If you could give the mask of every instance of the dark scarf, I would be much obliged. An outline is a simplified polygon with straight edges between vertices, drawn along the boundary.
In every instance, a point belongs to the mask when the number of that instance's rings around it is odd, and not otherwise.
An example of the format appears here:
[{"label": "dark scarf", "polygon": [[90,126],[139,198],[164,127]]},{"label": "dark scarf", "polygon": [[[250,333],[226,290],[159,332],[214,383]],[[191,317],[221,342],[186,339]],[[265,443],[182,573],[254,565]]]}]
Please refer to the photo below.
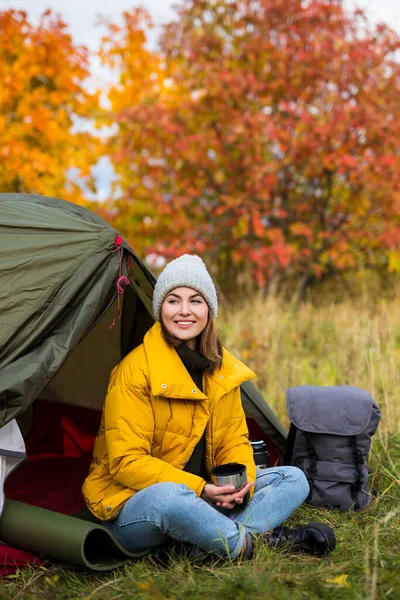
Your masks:
[{"label": "dark scarf", "polygon": [[211,365],[210,360],[207,358],[197,350],[193,350],[185,344],[182,344],[175,348],[184,365],[199,389],[203,392],[202,379],[203,371]]},{"label": "dark scarf", "polygon": [[[176,350],[189,374],[198,388],[203,392],[202,379],[203,371],[210,366],[210,361],[197,350],[191,350],[186,344],[182,344],[176,348]],[[208,481],[208,475],[204,466],[205,444],[205,431],[195,447],[191,456],[183,470],[199,476]]]}]

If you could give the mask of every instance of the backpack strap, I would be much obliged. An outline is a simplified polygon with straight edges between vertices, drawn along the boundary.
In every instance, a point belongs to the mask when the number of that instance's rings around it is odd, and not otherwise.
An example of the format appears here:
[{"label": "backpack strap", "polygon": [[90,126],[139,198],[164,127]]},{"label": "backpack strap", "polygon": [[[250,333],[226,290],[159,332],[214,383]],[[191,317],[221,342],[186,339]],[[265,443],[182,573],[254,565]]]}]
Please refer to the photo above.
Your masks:
[{"label": "backpack strap", "polygon": [[[306,476],[310,487],[310,491],[305,501],[306,503],[310,501],[312,496],[314,481],[314,477],[316,472],[318,459],[317,455],[312,443],[311,436],[306,430],[301,432],[305,434],[307,442],[307,452],[310,459],[310,464],[307,470]],[[285,452],[284,450],[282,465],[291,465],[292,463],[294,445],[297,432],[297,427],[291,422],[286,443]]]},{"label": "backpack strap", "polygon": [[358,497],[360,491],[364,482],[364,477],[363,466],[365,462],[363,455],[361,451],[357,445],[357,440],[356,436],[350,436],[351,443],[353,450],[354,461],[357,469],[357,478],[354,484],[352,484],[352,498],[354,501],[354,509],[357,510],[360,508],[360,503]]},{"label": "backpack strap", "polygon": [[285,449],[283,453],[282,460],[282,465],[286,466],[290,466],[292,463],[293,452],[295,440],[297,432],[297,427],[291,422],[286,442]]},{"label": "backpack strap", "polygon": [[316,452],[313,446],[311,436],[309,432],[304,431],[307,443],[307,451],[310,461],[308,469],[306,474],[310,489],[309,495],[304,502],[309,502],[312,496],[314,484],[314,478],[317,468],[318,457]]}]

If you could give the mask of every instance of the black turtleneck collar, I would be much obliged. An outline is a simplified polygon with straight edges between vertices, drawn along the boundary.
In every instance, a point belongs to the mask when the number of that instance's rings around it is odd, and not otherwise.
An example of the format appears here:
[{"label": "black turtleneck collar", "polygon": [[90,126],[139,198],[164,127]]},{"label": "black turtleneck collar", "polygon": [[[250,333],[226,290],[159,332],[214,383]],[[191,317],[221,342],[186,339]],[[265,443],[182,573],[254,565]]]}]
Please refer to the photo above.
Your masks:
[{"label": "black turtleneck collar", "polygon": [[203,370],[208,368],[212,362],[197,350],[192,350],[187,344],[183,343],[176,347],[176,350],[185,366],[190,368],[199,369]]},{"label": "black turtleneck collar", "polygon": [[207,358],[197,350],[193,350],[183,343],[176,347],[176,350],[188,372],[199,389],[203,392],[202,381],[202,372],[210,366],[210,360]]}]

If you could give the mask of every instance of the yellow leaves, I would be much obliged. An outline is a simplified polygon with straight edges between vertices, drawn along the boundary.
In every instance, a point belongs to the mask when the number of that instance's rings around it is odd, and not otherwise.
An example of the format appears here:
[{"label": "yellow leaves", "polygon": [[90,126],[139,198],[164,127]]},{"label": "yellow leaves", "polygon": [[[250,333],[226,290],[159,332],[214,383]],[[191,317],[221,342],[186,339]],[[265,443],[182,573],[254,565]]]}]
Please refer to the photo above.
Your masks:
[{"label": "yellow leaves", "polygon": [[[247,219],[243,216],[242,216],[237,219],[235,226],[233,228],[233,234],[236,239],[239,239],[243,237],[247,236],[249,229],[249,224]],[[240,257],[240,261],[242,259],[241,255]]]},{"label": "yellow leaves", "polygon": [[138,590],[146,592],[148,591],[151,585],[150,583],[144,582],[138,582],[137,585]]},{"label": "yellow leaves", "polygon": [[303,223],[297,222],[298,223],[293,223],[290,227],[291,233],[294,235],[299,236],[303,236],[309,239],[313,238],[313,234],[311,228],[307,226],[307,225]]},{"label": "yellow leaves", "polygon": [[45,576],[44,579],[47,586],[55,587],[59,581],[60,578],[59,575],[56,575],[52,576]]},{"label": "yellow leaves", "polygon": [[146,44],[147,40],[146,31],[152,26],[149,14],[144,8],[136,8],[130,12],[123,12],[123,26],[119,27],[110,22],[104,21],[108,28],[110,34],[103,37],[101,50],[99,54],[103,63],[118,70],[118,82],[111,87],[108,95],[111,105],[113,115],[129,107],[134,107],[155,95],[167,98],[177,94],[172,78],[165,74],[165,65],[157,53],[149,49]]},{"label": "yellow leaves", "polygon": [[388,267],[390,272],[400,272],[400,251],[391,251],[389,254],[389,267]]},{"label": "yellow leaves", "polygon": [[214,180],[218,185],[223,184],[226,178],[225,172],[221,169],[217,169],[214,173]]},{"label": "yellow leaves", "polygon": [[350,588],[351,586],[350,582],[348,580],[348,574],[342,574],[331,578],[327,578],[326,577],[325,582],[341,588]]},{"label": "yellow leaves", "polygon": [[137,582],[136,586],[141,598],[142,594],[149,600],[176,600],[176,595],[169,595],[166,597],[164,592],[159,589],[155,582],[150,579],[149,581],[145,582]]}]

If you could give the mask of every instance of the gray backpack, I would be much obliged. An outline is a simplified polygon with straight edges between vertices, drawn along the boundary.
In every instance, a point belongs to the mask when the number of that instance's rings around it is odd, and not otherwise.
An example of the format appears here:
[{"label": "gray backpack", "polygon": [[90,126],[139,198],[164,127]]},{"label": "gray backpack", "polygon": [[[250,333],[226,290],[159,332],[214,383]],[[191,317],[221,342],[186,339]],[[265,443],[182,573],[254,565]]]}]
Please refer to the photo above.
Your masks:
[{"label": "gray backpack", "polygon": [[371,437],[376,431],[380,418],[380,411],[368,392],[351,386],[324,387],[310,386],[300,386],[287,389],[287,405],[291,424],[283,459],[283,464],[296,466],[303,470],[310,484],[310,493],[305,502],[321,507],[348,509],[358,509],[366,507],[372,500],[368,485],[368,474],[366,463],[371,444]]}]

